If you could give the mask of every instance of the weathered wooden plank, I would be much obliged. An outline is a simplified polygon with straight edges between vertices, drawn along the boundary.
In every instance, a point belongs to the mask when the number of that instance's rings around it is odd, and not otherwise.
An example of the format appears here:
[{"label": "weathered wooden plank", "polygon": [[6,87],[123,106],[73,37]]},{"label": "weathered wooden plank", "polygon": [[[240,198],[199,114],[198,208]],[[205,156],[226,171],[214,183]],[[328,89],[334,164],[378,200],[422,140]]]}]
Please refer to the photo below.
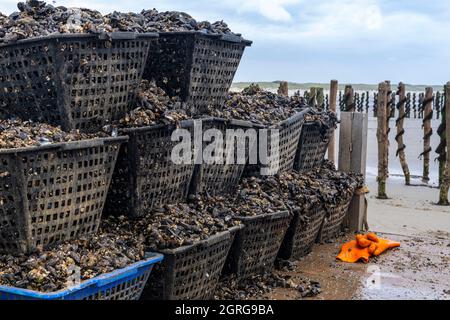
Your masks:
[{"label": "weathered wooden plank", "polygon": [[[336,114],[337,102],[338,82],[337,80],[331,80],[330,87],[330,97],[329,101],[330,111],[335,112]],[[331,136],[328,148],[328,160],[332,161],[333,163],[337,162],[335,160],[335,133],[333,130],[332,136]]]}]

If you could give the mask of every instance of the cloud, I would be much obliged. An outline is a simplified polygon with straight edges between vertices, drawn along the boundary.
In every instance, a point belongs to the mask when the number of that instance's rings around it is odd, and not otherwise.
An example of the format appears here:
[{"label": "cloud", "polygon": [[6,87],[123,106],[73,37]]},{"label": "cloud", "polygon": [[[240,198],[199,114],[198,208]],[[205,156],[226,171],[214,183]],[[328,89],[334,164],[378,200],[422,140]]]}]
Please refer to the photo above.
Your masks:
[{"label": "cloud", "polygon": [[300,3],[300,0],[247,0],[245,1],[239,1],[238,11],[243,12],[256,12],[266,18],[273,21],[280,21],[284,22],[291,21],[292,17],[290,13],[285,6],[290,5],[295,5]]}]

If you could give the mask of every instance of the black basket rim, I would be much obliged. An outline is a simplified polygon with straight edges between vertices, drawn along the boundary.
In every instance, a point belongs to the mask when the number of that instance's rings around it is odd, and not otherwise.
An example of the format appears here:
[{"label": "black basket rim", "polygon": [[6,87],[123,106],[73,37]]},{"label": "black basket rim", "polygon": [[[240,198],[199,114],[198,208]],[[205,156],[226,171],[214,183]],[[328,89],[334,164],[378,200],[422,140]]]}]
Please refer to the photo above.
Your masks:
[{"label": "black basket rim", "polygon": [[179,254],[198,246],[204,246],[204,245],[208,246],[212,243],[217,242],[227,237],[233,237],[235,232],[236,232],[244,228],[244,226],[243,225],[239,225],[231,228],[225,231],[216,234],[211,236],[208,238],[193,244],[173,249],[166,249],[157,251],[157,252],[162,254],[165,256],[167,256]]},{"label": "black basket rim", "polygon": [[206,33],[199,31],[178,31],[170,32],[165,31],[167,32],[159,32],[157,33],[161,36],[166,36],[175,35],[173,36],[182,35],[195,35],[213,38],[229,42],[238,43],[242,43],[246,46],[251,46],[253,42],[253,41],[242,38],[242,36],[235,35],[229,34],[216,34]]},{"label": "black basket rim", "polygon": [[0,150],[0,155],[16,154],[45,151],[54,149],[60,151],[65,151],[83,149],[93,147],[103,146],[108,144],[121,143],[127,142],[129,138],[128,136],[118,136],[120,137],[115,137],[97,138],[77,141],[65,142],[51,144],[40,146],[33,146],[27,147],[6,149]]},{"label": "black basket rim", "polygon": [[[119,132],[126,134],[131,133],[138,132],[142,132],[156,130],[163,128],[172,128],[170,127],[177,128],[177,124],[173,123],[174,124],[158,124],[146,126],[139,127],[135,127],[119,128]],[[181,128],[188,128],[193,126],[194,120],[190,119],[188,120],[183,120],[178,123],[179,127]]]},{"label": "black basket rim", "polygon": [[217,117],[204,117],[206,118],[195,119],[193,120],[200,120],[203,122],[201,123],[208,122],[217,122],[224,123],[228,125],[244,127],[251,128],[255,127],[254,126],[251,121],[236,119],[228,119]]},{"label": "black basket rim", "polygon": [[304,119],[306,114],[309,110],[309,107],[308,107],[304,109],[298,109],[295,114],[294,114],[288,118],[275,124],[270,125],[266,125],[258,123],[253,122],[253,126],[258,129],[269,128],[275,128],[286,127],[297,121],[298,121],[299,118],[303,118],[304,121]]},{"label": "black basket rim", "polygon": [[282,218],[286,218],[290,216],[290,214],[289,210],[282,210],[284,211],[280,211],[272,213],[263,214],[250,217],[240,216],[236,216],[235,218],[243,222],[256,220],[268,218],[275,219]]},{"label": "black basket rim", "polygon": [[0,44],[0,48],[12,47],[17,45],[35,43],[49,41],[69,40],[78,39],[85,39],[108,40],[135,40],[141,38],[146,38],[151,39],[159,37],[159,34],[154,32],[152,33],[121,32],[113,32],[111,33],[59,33],[51,34],[46,36],[30,37],[32,38],[23,39],[8,43]]}]

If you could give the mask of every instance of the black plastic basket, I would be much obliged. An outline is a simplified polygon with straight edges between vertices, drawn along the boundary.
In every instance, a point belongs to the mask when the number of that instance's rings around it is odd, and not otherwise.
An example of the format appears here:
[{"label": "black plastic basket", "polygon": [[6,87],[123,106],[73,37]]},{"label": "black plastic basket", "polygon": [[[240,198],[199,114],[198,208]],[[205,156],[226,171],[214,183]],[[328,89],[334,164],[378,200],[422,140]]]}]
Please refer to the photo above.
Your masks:
[{"label": "black plastic basket", "polygon": [[323,223],[322,229],[318,238],[319,241],[324,242],[330,241],[337,237],[343,230],[343,225],[345,220],[347,216],[348,210],[353,197],[353,192],[352,194],[344,198],[339,204],[335,205],[331,205],[326,209],[327,213]]},{"label": "black plastic basket", "polygon": [[59,241],[72,239],[84,234],[96,232],[100,222],[103,208],[120,145],[127,137],[97,139],[66,143],[52,144],[44,146],[5,150],[0,150],[0,251],[15,252],[27,252],[42,246],[46,246]]},{"label": "black plastic basket", "polygon": [[335,129],[334,127],[328,129],[324,132],[322,132],[320,124],[315,122],[308,122],[304,123],[295,157],[294,170],[299,171],[310,170],[319,166],[320,166],[324,159],[331,136]]},{"label": "black plastic basket", "polygon": [[158,125],[146,127],[125,129],[120,133],[129,136],[129,142],[123,145],[120,151],[119,156],[108,195],[105,210],[106,214],[119,215],[128,215],[134,217],[139,217],[162,205],[186,201],[191,178],[194,168],[193,159],[188,163],[177,164],[173,162],[171,157],[172,149],[178,142],[170,140],[173,132],[177,128],[188,130],[189,134],[192,134],[193,122],[188,120],[180,122],[179,126],[171,125]]},{"label": "black plastic basket", "polygon": [[171,96],[179,96],[188,106],[193,114],[201,115],[208,106],[221,108],[231,85],[246,46],[250,46],[252,42],[233,35],[221,35],[205,34],[201,32],[161,32],[158,41],[151,48],[144,75],[144,79],[153,80]]},{"label": "black plastic basket", "polygon": [[288,229],[280,249],[278,256],[283,259],[287,260],[292,259],[296,260],[301,258],[311,252],[313,246],[317,239],[325,217],[326,211],[320,203],[316,203],[316,205],[312,206],[304,212],[297,210],[294,211],[293,218]]},{"label": "black plastic basket", "polygon": [[61,126],[64,130],[77,129],[85,131],[96,131],[109,122],[120,118],[128,111],[130,104],[135,96],[135,92],[141,80],[148,54],[150,43],[156,41],[157,34],[139,34],[126,32],[107,34],[71,34],[57,35],[21,40],[10,44],[0,45],[0,116],[5,117],[17,116],[25,120],[41,121]]},{"label": "black plastic basket", "polygon": [[[231,146],[230,141],[227,141],[227,129],[244,131],[251,130],[255,132],[251,123],[246,121],[236,120],[228,120],[216,118],[201,119],[202,127],[200,131],[204,133],[210,129],[217,129],[222,135],[224,144],[219,149],[220,154],[219,157],[222,163],[207,163],[202,157],[203,154],[198,154],[195,156],[200,157],[196,163],[190,189],[190,194],[194,194],[207,192],[211,195],[220,195],[226,193],[231,193],[236,190],[245,167],[250,146],[256,139],[256,134],[251,138],[242,140],[243,145],[239,143],[237,139],[233,139],[232,145],[234,154],[232,163],[227,163],[227,147]],[[244,149],[244,156],[238,163],[238,149]],[[210,143],[202,140],[203,149]]]},{"label": "black plastic basket", "polygon": [[243,217],[239,218],[245,227],[238,231],[227,259],[224,270],[225,275],[235,274],[238,279],[245,279],[255,275],[262,274],[271,270],[275,262],[277,255],[290,223],[291,217],[288,211],[279,212],[251,217]]},{"label": "black plastic basket", "polygon": [[189,246],[185,246],[177,249],[160,251],[164,255],[164,259],[162,263],[155,266],[145,288],[142,299],[147,300],[209,300],[213,298],[220,276],[235,235],[236,231],[243,228],[239,226],[211,237],[205,240]]},{"label": "black plastic basket", "polygon": [[[296,113],[288,119],[270,128],[258,125],[254,125],[258,132],[258,150],[253,150],[259,154],[260,138],[261,133],[258,129],[268,129],[267,134],[267,164],[262,164],[258,157],[258,164],[250,163],[246,165],[243,175],[247,177],[261,175],[263,169],[267,172],[263,175],[280,173],[289,171],[293,169],[295,156],[301,133],[305,115],[309,111],[306,109]],[[278,154],[272,150],[272,129],[278,130],[278,134],[279,150]]]}]

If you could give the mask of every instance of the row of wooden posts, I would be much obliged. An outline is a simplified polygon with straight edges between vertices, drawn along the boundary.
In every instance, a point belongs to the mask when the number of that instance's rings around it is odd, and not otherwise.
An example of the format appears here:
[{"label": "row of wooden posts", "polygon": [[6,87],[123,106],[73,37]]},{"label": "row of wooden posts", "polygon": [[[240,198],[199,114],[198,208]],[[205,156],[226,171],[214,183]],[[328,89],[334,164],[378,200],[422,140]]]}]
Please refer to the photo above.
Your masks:
[{"label": "row of wooden posts", "polygon": [[[407,95],[404,83],[399,83],[396,91],[393,91],[390,81],[384,81],[378,85],[378,90],[375,94],[375,104],[374,109],[378,124],[377,132],[378,150],[378,198],[387,200],[386,181],[389,175],[389,146],[390,120],[395,117],[395,109],[398,110],[396,121],[396,135],[397,149],[396,154],[399,159],[404,175],[406,185],[411,185],[411,176],[405,154],[405,145],[403,140],[405,119],[410,115],[408,101],[411,94]],[[445,124],[450,122],[450,81],[444,86],[443,95],[439,92],[433,95],[433,88],[427,87],[421,99],[421,111],[418,113],[422,119],[423,135],[423,153],[419,156],[423,157],[423,168],[422,181],[428,184],[430,171],[430,154],[432,150],[430,140],[433,133],[431,122],[433,118],[433,106],[437,113],[437,118],[442,120],[437,131],[441,141],[435,151],[438,155],[439,167],[439,184],[440,190],[439,205],[450,205],[448,198],[450,183],[450,152],[446,152],[450,149],[450,127]],[[311,88],[305,96],[309,105],[336,112],[338,100],[338,81],[332,80],[330,84],[330,92],[328,97],[324,96],[322,88]],[[350,86],[346,86],[342,99],[341,111],[358,112],[358,104],[355,100],[354,89]],[[328,156],[329,160],[335,162],[335,141],[334,133],[329,143]],[[281,82],[277,93],[288,96],[288,82]],[[438,99],[439,103],[435,104]]]},{"label": "row of wooden posts", "polygon": [[[392,91],[390,81],[386,81],[379,84],[378,90],[377,109],[377,119],[378,125],[377,130],[378,152],[378,198],[383,199],[387,199],[386,186],[386,180],[389,174],[388,166],[389,152],[389,147],[390,119],[392,116],[391,107],[392,101],[390,98]],[[439,168],[439,181],[440,193],[438,205],[449,205],[448,194],[450,183],[450,151],[450,138],[450,126],[446,126],[446,122],[450,122],[450,82],[444,86],[444,100],[443,107],[439,110],[441,115],[441,123],[438,129],[438,133],[440,137],[440,142],[436,152],[438,154]],[[427,86],[423,100],[423,153],[419,156],[423,157],[423,169],[422,180],[425,184],[429,182],[430,166],[430,154],[432,151],[430,139],[433,133],[431,122],[433,115],[433,88]],[[404,83],[399,83],[396,93],[399,97],[397,108],[399,112],[396,121],[396,126],[397,132],[395,138],[397,145],[397,152],[404,175],[406,185],[411,185],[410,174],[405,154],[405,146],[403,141],[404,129],[404,121],[406,117],[406,97]]]},{"label": "row of wooden posts", "polygon": [[[372,112],[373,117],[377,117],[378,92],[371,91],[359,92],[355,92],[351,85],[347,85],[344,91],[340,90],[338,92],[337,101],[340,111],[354,110],[354,112],[358,112],[367,113]],[[405,118],[423,119],[425,108],[427,101],[425,100],[426,92],[407,92],[404,97],[405,101]],[[314,87],[307,90],[303,91],[302,95],[309,104],[328,110],[330,109],[330,93],[324,93],[324,88]],[[432,108],[433,110],[432,117],[439,120],[445,103],[445,95],[439,91],[433,94]],[[398,107],[400,98],[397,92],[392,92],[390,96],[391,102],[390,104],[391,118],[394,118],[398,112]],[[281,86],[288,84],[285,82],[281,82],[279,92],[283,92]]]}]

